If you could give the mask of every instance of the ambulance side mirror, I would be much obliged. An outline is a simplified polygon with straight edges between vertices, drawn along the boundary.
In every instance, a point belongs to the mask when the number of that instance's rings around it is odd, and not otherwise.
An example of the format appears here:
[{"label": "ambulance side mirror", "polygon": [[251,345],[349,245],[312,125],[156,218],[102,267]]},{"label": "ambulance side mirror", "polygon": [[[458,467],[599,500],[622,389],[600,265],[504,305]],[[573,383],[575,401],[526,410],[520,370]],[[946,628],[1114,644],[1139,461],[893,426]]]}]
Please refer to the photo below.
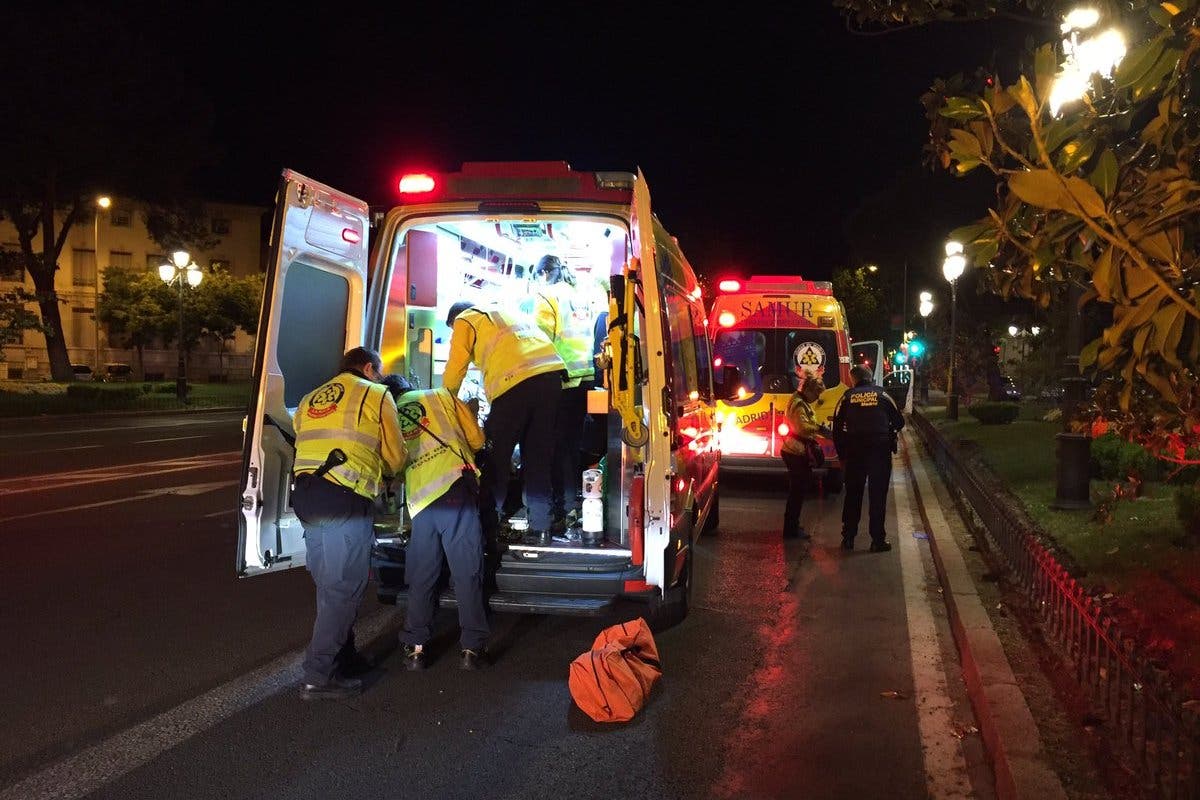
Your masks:
[{"label": "ambulance side mirror", "polygon": [[723,365],[717,373],[718,379],[714,386],[714,393],[717,400],[726,401],[737,399],[738,390],[741,386],[741,377],[740,370],[734,365]]}]

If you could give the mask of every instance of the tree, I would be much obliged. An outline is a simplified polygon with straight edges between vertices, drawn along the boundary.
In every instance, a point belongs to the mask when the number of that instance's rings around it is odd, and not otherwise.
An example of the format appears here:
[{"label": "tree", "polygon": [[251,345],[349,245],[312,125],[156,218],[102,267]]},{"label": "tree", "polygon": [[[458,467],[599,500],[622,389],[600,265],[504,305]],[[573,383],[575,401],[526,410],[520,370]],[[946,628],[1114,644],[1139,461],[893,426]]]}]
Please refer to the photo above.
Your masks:
[{"label": "tree", "polygon": [[235,277],[226,270],[216,268],[204,276],[204,280],[194,293],[193,299],[198,323],[205,334],[212,339],[217,349],[220,373],[225,376],[224,357],[229,343],[239,328],[252,336],[256,333],[263,288],[262,275],[254,275],[241,278]]},{"label": "tree", "polygon": [[[930,156],[941,166],[961,176],[983,167],[995,177],[997,202],[987,217],[954,232],[1000,294],[1029,298],[1044,307],[1063,303],[1069,283],[1084,286],[1087,300],[1112,304],[1112,323],[1082,353],[1080,362],[1103,378],[1095,414],[1108,418],[1109,427],[1139,440],[1164,457],[1181,460],[1188,447],[1200,440],[1200,388],[1196,368],[1200,350],[1200,191],[1197,157],[1200,147],[1200,0],[1161,3],[1135,0],[1118,21],[1114,3],[1102,24],[1120,22],[1131,47],[1113,73],[1092,72],[1083,101],[1062,103],[1054,88],[1066,85],[1082,57],[1061,41],[1049,41],[1028,55],[1016,80],[1003,87],[997,74],[939,80],[923,100],[931,126]],[[836,0],[857,24],[878,26],[987,18],[1005,14],[1033,16],[1054,24],[1067,3],[1031,0],[989,3],[966,0],[929,0],[918,14],[904,11],[913,4],[880,0]]]},{"label": "tree", "polygon": [[97,311],[100,322],[105,325],[110,338],[136,350],[138,363],[137,368],[139,377],[144,378],[144,348],[156,341],[167,337],[175,326],[175,319],[170,312],[172,290],[153,273],[118,267],[110,267],[105,274],[105,287],[98,299]]},{"label": "tree", "polygon": [[870,275],[865,268],[838,268],[832,274],[833,294],[845,307],[851,330],[856,340],[884,339],[888,328],[887,312],[884,307],[882,293],[870,280]]},{"label": "tree", "polygon": [[[155,50],[165,44],[141,39],[110,10],[93,5],[73,5],[66,10],[29,3],[6,11],[5,25],[0,26],[0,48],[18,67],[0,89],[0,152],[4,152],[5,166],[0,172],[0,213],[16,227],[21,263],[33,281],[53,379],[65,381],[72,378],[55,285],[61,253],[73,225],[88,214],[97,194],[104,192],[158,199],[181,196],[191,169],[203,155],[208,126],[204,104],[180,89],[186,85],[172,69],[177,60]],[[188,109],[188,124],[164,124],[179,117],[180,109]]]},{"label": "tree", "polygon": [[38,315],[29,309],[29,305],[36,301],[35,297],[23,289],[11,289],[0,292],[0,345],[21,343],[25,330],[41,331],[41,324]]}]

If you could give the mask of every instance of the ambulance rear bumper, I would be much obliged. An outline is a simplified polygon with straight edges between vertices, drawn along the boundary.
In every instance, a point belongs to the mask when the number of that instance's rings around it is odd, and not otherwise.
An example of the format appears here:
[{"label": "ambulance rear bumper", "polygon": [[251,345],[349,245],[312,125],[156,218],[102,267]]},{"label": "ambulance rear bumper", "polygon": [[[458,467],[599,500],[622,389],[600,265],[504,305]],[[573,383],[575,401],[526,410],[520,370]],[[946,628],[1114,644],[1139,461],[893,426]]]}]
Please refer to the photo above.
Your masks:
[{"label": "ambulance rear bumper", "polygon": [[[720,462],[720,469],[723,474],[743,474],[784,475],[788,471],[781,457],[728,454],[723,453]],[[826,457],[824,466],[814,471],[814,477],[824,477],[830,470],[840,470],[841,466],[839,460]]]}]

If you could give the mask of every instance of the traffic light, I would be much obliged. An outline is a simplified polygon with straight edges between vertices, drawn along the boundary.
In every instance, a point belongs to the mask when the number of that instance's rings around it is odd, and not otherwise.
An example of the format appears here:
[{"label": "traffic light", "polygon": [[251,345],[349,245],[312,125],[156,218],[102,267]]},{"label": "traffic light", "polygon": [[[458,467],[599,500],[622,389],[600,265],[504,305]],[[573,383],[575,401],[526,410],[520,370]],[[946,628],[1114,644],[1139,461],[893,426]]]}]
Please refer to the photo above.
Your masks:
[{"label": "traffic light", "polygon": [[894,363],[898,365],[903,365],[907,363],[908,359],[908,355],[903,352],[897,352],[894,357]]},{"label": "traffic light", "polygon": [[918,339],[914,339],[908,342],[908,352],[911,357],[915,358],[919,358],[923,356],[925,348],[924,343]]}]

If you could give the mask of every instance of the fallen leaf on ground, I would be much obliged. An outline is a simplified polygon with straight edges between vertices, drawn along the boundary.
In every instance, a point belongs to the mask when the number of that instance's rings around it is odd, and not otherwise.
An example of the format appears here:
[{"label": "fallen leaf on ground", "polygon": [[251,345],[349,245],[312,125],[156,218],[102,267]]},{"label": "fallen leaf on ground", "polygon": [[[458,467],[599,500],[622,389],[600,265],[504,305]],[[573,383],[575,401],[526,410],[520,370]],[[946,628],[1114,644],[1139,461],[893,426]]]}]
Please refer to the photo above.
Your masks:
[{"label": "fallen leaf on ground", "polygon": [[954,723],[952,726],[952,732],[955,737],[960,740],[969,735],[977,734],[979,730],[975,725],[963,725],[959,723]]},{"label": "fallen leaf on ground", "polygon": [[882,691],[880,697],[886,699],[907,699],[907,695],[903,693],[894,690]]},{"label": "fallen leaf on ground", "polygon": [[1116,554],[1119,550],[1119,547],[1113,547],[1113,548],[1107,551],[1106,552],[1107,555],[1112,555]]}]

